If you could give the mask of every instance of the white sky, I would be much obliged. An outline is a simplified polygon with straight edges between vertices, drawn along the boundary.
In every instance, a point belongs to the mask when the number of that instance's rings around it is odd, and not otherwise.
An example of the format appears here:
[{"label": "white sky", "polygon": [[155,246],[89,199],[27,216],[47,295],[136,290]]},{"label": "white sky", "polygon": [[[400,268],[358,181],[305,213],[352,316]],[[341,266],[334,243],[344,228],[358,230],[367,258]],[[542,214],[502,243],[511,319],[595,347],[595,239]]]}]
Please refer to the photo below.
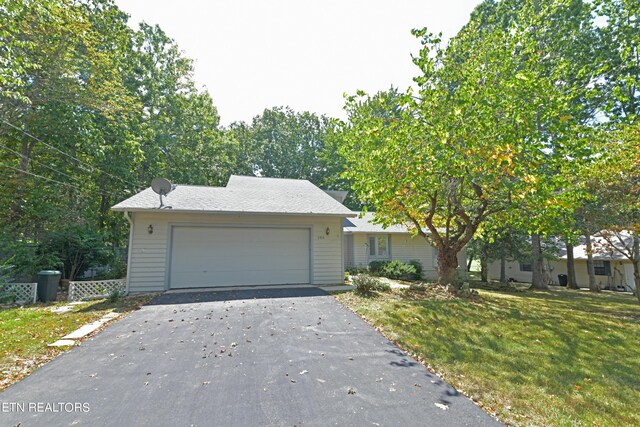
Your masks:
[{"label": "white sky", "polygon": [[344,92],[352,94],[359,89],[372,93],[394,86],[405,90],[419,70],[412,64],[410,55],[419,51],[419,42],[410,33],[410,29],[426,27],[433,33],[442,32],[445,38],[453,36],[467,22],[471,12],[480,0],[225,0],[115,0],[119,7],[131,15],[130,24],[135,27],[141,21],[159,25],[195,63],[195,79],[198,84],[208,89],[219,112],[223,126],[241,120],[249,122],[266,108],[287,105],[297,111],[307,111],[343,118]]}]

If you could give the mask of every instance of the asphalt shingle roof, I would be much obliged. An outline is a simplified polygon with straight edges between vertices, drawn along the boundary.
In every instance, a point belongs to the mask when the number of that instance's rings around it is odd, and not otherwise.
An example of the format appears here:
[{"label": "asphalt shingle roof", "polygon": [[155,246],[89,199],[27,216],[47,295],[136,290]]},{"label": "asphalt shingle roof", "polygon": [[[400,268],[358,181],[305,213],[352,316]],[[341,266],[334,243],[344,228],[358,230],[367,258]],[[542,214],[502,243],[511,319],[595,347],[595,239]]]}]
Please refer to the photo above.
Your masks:
[{"label": "asphalt shingle roof", "polygon": [[409,229],[404,225],[397,224],[384,228],[383,225],[373,223],[374,219],[374,214],[370,212],[363,213],[357,212],[358,216],[353,218],[345,218],[343,222],[343,228],[344,232],[349,233],[357,232],[358,233],[409,233]]},{"label": "asphalt shingle roof", "polygon": [[[625,256],[611,247],[611,246],[598,232],[595,235],[591,236],[592,246],[592,255],[594,260],[628,260]],[[582,235],[578,244],[573,249],[574,255],[574,259],[583,260],[587,260],[586,239]],[[618,233],[626,246],[630,248],[632,244],[632,235],[626,232]],[[563,259],[567,259],[566,246],[562,243],[560,246],[560,250],[559,257]],[[618,241],[614,236],[611,240],[615,243],[615,245],[621,248],[623,243]]]},{"label": "asphalt shingle roof", "polygon": [[[162,209],[169,212],[215,212],[238,213],[271,213],[275,214],[352,216],[356,214],[350,210],[310,182],[306,180],[285,179],[239,176],[230,177],[227,187],[216,187],[179,185],[164,198],[164,204],[171,206],[171,209]],[[159,196],[150,187],[114,206],[111,210],[122,211],[159,210]]]}]

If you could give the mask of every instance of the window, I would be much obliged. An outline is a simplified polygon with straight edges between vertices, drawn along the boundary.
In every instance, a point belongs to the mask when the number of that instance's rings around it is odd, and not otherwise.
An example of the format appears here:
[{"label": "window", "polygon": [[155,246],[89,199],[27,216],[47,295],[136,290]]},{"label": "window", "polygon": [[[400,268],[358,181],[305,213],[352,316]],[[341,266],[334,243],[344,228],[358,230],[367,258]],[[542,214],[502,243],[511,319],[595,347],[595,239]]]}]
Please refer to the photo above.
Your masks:
[{"label": "window", "polygon": [[369,252],[369,258],[389,258],[389,245],[388,236],[370,236],[368,240]]},{"label": "window", "polygon": [[596,260],[594,260],[594,271],[595,275],[606,276],[610,276],[611,274],[611,270],[610,261]]},{"label": "window", "polygon": [[532,272],[532,264],[530,263],[520,262],[520,271],[525,272]]}]

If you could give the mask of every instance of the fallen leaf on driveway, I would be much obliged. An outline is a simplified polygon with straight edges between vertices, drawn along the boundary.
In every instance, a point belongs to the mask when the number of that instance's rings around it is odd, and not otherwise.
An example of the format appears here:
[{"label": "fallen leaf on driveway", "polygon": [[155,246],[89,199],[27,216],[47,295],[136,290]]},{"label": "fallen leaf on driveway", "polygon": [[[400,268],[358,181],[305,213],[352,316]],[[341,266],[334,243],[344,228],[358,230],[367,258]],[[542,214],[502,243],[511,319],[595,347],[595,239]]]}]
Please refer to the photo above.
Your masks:
[{"label": "fallen leaf on driveway", "polygon": [[439,403],[434,403],[436,407],[437,407],[443,410],[447,410],[449,409],[448,405],[443,404]]}]

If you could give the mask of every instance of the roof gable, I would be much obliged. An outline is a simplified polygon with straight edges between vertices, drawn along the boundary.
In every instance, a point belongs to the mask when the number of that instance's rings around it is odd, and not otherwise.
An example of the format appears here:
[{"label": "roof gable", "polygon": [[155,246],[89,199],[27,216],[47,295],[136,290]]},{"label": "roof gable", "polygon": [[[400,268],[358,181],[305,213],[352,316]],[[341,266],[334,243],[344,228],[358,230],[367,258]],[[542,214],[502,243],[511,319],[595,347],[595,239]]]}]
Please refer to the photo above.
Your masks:
[{"label": "roof gable", "polygon": [[[602,233],[608,233],[604,230],[591,236],[592,252],[592,256],[594,260],[617,260],[626,261],[627,259],[623,254],[611,247],[611,245],[602,237]],[[574,246],[573,251],[575,260],[587,260],[586,240],[584,236],[580,236],[578,244]],[[611,239],[617,247],[622,248],[623,243],[626,247],[631,247],[632,243],[632,235],[627,232],[622,232],[618,234],[622,239],[622,241],[617,241],[615,237]],[[559,259],[567,259],[566,247],[563,243],[560,247]]]},{"label": "roof gable", "polygon": [[375,214],[370,212],[360,213],[362,212],[356,212],[359,216],[352,218],[345,218],[343,222],[343,228],[345,233],[410,233],[409,229],[406,225],[396,224],[385,228],[382,224],[374,224]]},{"label": "roof gable", "polygon": [[[233,175],[230,179],[226,187],[216,187],[179,185],[164,198],[164,204],[172,207],[161,211],[237,213],[258,213],[273,214],[355,216],[354,213],[310,182],[305,180],[284,179],[238,176]],[[116,211],[159,210],[159,197],[150,187],[112,207]]]}]

